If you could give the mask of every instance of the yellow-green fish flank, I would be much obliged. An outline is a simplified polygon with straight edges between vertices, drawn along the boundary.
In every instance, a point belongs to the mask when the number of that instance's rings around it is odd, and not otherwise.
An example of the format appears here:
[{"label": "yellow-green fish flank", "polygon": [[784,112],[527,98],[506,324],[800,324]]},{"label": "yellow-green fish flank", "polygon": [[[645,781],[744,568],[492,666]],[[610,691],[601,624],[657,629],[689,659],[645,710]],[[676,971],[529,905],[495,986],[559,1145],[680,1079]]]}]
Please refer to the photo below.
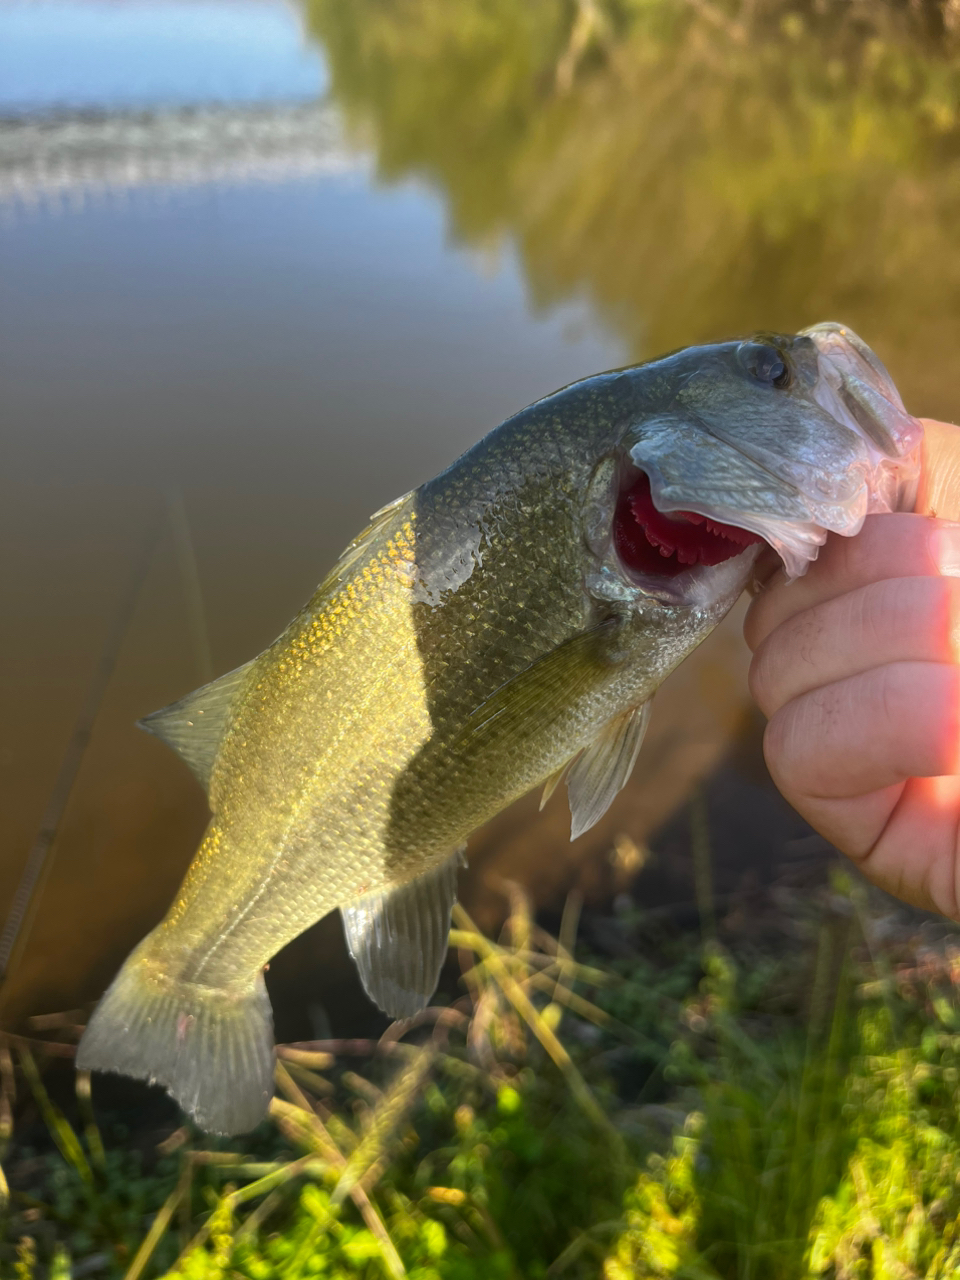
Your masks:
[{"label": "yellow-green fish flank", "polygon": [[443,961],[462,850],[470,833],[530,788],[566,778],[574,837],[597,821],[631,773],[656,688],[721,619],[743,589],[763,541],[775,547],[792,573],[801,572],[830,531],[855,533],[867,512],[909,502],[920,432],[876,357],[848,329],[828,324],[806,332],[686,349],[662,360],[586,379],[538,402],[498,427],[443,473],[377,514],[277,641],[252,662],[147,719],[145,726],[176,749],[208,790],[212,820],[169,914],[131,955],[91,1019],[78,1054],[78,1066],[119,1071],[163,1083],[200,1125],[218,1132],[242,1131],[262,1118],[272,1089],[273,1029],[262,973],[271,956],[315,921],[340,907],[349,946],[369,995],[393,1017],[409,1017],[430,999]]}]

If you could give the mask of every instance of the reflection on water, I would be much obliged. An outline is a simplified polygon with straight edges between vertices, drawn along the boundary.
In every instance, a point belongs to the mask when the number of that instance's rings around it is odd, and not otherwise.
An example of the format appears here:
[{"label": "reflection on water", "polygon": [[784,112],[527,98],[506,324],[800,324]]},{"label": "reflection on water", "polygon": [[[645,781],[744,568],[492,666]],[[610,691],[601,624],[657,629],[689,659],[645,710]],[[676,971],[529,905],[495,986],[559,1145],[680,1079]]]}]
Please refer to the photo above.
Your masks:
[{"label": "reflection on water", "polygon": [[342,144],[337,111],[325,100],[326,74],[320,51],[307,36],[299,9],[269,0],[157,0],[101,3],[96,0],[3,0],[0,15],[0,206],[76,205],[90,199],[155,186],[268,181],[358,167],[361,158]]},{"label": "reflection on water", "polygon": [[[136,555],[154,520],[163,531],[57,839],[39,911],[0,1003],[6,1015],[87,999],[168,901],[204,821],[203,802],[184,770],[131,722],[199,683],[207,658],[221,672],[251,656],[280,629],[369,511],[433,473],[507,413],[576,376],[702,338],[844,318],[886,358],[914,411],[954,416],[954,353],[960,335],[960,62],[941,6],[790,6],[770,0],[697,6],[462,0],[310,0],[303,12],[265,4],[82,3],[0,5],[0,52],[17,70],[0,74],[0,367],[5,399],[0,515],[4,541],[0,679],[4,698],[1,902],[12,894]],[[743,649],[731,626],[661,694],[639,779],[595,836],[598,851],[618,828],[641,840],[714,760],[742,710]],[[478,843],[496,866],[552,888],[575,869],[559,802],[536,819],[534,801],[494,824]]]},{"label": "reflection on water", "polygon": [[379,173],[389,181],[416,173],[444,194],[456,234],[466,242],[518,244],[533,296],[544,303],[583,293],[617,326],[636,356],[648,356],[692,341],[765,327],[790,331],[823,318],[843,318],[887,359],[917,411],[954,414],[954,353],[960,329],[960,39],[956,5],[936,3],[788,3],[783,0],[739,0],[699,5],[582,0],[577,6],[458,0],[450,3],[308,0],[309,20],[324,44],[334,94],[357,131],[376,140]]},{"label": "reflection on water", "polygon": [[21,118],[14,127],[0,127],[0,208],[77,208],[92,200],[117,199],[145,187],[167,190],[200,185],[282,181],[288,178],[362,170],[364,159],[344,144],[338,111],[324,101],[290,107],[194,108],[148,115],[134,114]]}]

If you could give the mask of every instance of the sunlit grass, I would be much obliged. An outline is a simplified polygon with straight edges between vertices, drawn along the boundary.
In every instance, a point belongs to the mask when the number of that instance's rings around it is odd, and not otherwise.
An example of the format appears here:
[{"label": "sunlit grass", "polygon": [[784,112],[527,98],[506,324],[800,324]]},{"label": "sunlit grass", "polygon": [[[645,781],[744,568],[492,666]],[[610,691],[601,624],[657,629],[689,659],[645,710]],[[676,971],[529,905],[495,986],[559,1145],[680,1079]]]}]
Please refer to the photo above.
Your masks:
[{"label": "sunlit grass", "polygon": [[[248,1138],[213,1142],[184,1126],[143,1169],[135,1153],[103,1139],[90,1111],[87,1077],[78,1077],[78,1123],[71,1123],[50,1098],[29,1050],[19,1047],[17,1085],[31,1092],[57,1150],[40,1158],[19,1150],[12,1161],[3,1272],[22,1280],[45,1276],[306,1278],[311,1276],[469,1280],[481,1277],[696,1277],[785,1280],[803,1277],[945,1277],[960,1272],[960,953],[867,949],[859,897],[837,892],[806,960],[736,959],[710,935],[671,966],[621,961],[618,972],[574,959],[571,910],[557,941],[535,926],[519,894],[499,944],[481,936],[463,912],[450,938],[460,957],[466,996],[372,1042],[322,1042],[282,1047],[270,1120]],[[639,1070],[640,1093],[616,1095],[606,1065],[619,1055]],[[778,1008],[776,993],[791,985],[803,1008]],[[25,1159],[37,1166],[27,1188],[16,1166]],[[7,1110],[14,1074],[3,1072]]]}]

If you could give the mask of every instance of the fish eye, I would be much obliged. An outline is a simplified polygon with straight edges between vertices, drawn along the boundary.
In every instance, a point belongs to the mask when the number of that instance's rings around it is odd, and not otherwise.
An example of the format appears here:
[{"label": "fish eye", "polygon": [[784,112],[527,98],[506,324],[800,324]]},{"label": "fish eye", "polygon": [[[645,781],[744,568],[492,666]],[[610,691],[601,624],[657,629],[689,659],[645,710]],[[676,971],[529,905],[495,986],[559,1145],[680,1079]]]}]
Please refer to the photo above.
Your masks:
[{"label": "fish eye", "polygon": [[790,370],[782,354],[776,347],[766,343],[752,342],[742,342],[737,349],[737,357],[743,368],[760,382],[766,383],[781,389],[790,384]]}]

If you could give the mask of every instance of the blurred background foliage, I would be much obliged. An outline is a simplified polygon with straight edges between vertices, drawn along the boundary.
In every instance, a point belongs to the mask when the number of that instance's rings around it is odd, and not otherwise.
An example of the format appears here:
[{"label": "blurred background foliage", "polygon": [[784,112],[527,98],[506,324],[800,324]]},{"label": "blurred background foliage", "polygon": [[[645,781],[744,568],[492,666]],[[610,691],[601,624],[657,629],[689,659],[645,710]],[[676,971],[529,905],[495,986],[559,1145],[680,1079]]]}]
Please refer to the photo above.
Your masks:
[{"label": "blurred background foliage", "polygon": [[923,411],[947,413],[953,402],[951,357],[960,336],[960,127],[960,7],[955,0],[806,0],[534,0],[519,6],[507,0],[354,0],[307,0],[308,21],[326,49],[334,94],[353,129],[375,147],[379,176],[387,182],[415,175],[444,193],[453,236],[490,254],[515,245],[534,296],[541,307],[584,294],[626,339],[636,358],[762,324],[788,331],[829,315],[862,330],[900,372],[905,396],[923,395]]}]

